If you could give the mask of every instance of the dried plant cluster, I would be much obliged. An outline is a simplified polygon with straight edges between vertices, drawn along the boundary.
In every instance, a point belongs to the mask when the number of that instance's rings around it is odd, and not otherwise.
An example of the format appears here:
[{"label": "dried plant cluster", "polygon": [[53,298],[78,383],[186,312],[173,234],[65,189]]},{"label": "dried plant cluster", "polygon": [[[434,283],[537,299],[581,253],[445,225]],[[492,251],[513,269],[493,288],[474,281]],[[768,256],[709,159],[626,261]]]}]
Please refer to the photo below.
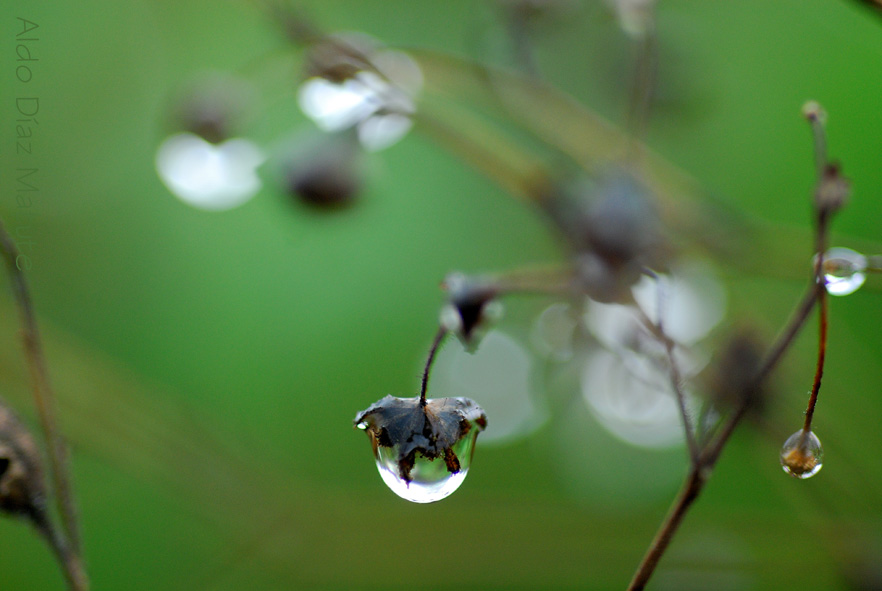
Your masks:
[{"label": "dried plant cluster", "polygon": [[[514,69],[504,69],[437,52],[395,50],[364,34],[322,32],[292,6],[272,3],[265,6],[293,48],[303,52],[302,71],[290,82],[303,112],[322,132],[292,149],[270,156],[238,132],[253,99],[250,86],[232,76],[196,81],[173,110],[176,132],[162,143],[156,155],[157,172],[172,194],[199,209],[216,210],[234,208],[257,194],[268,175],[279,192],[314,210],[332,212],[356,205],[365,182],[364,159],[415,132],[424,133],[474,166],[545,220],[561,244],[562,256],[541,269],[527,268],[472,275],[452,271],[441,284],[447,295],[436,326],[427,320],[426,333],[435,330],[418,393],[412,397],[385,396],[355,415],[354,425],[366,433],[382,480],[400,497],[418,503],[436,502],[455,492],[468,473],[479,434],[493,421],[476,401],[445,391],[437,398],[428,398],[430,377],[440,346],[452,335],[469,351],[479,350],[501,313],[502,302],[511,296],[537,295],[567,304],[575,319],[567,328],[570,341],[593,330],[585,319],[588,306],[596,316],[625,314],[627,329],[611,337],[593,335],[594,344],[625,364],[633,383],[662,389],[674,401],[689,468],[681,490],[634,574],[629,589],[644,589],[686,515],[700,495],[731,436],[744,417],[764,403],[767,380],[816,310],[818,321],[817,364],[801,429],[784,441],[779,460],[785,473],[802,480],[817,474],[823,464],[822,446],[812,427],[824,369],[828,329],[828,295],[846,295],[861,287],[867,273],[879,270],[879,259],[829,244],[830,222],[848,202],[850,185],[840,166],[826,155],[826,112],[814,101],[802,107],[814,138],[815,191],[805,199],[813,206],[814,265],[805,265],[808,288],[774,341],[765,345],[745,331],[732,330],[707,368],[694,369],[691,348],[699,336],[682,335],[667,310],[677,295],[670,279],[688,246],[700,245],[709,255],[725,253],[725,247],[708,240],[707,226],[717,222],[701,213],[700,193],[682,173],[643,144],[654,96],[658,46],[654,0],[611,0],[607,2],[635,52],[626,127],[619,130],[545,81],[532,55],[531,26],[546,14],[567,9],[567,1],[505,0],[498,5],[511,27]],[[8,406],[0,400],[0,512],[30,520],[56,552],[72,590],[87,590],[72,493],[67,482],[66,451],[54,422],[50,390],[26,286],[15,264],[15,245],[5,235],[1,241],[20,309],[48,462],[48,484],[37,442]],[[422,68],[428,64],[447,81],[478,81],[502,119],[554,153],[552,166],[455,101],[438,100]],[[564,122],[542,117],[543,104],[572,116]],[[53,498],[59,515],[50,515]]]}]

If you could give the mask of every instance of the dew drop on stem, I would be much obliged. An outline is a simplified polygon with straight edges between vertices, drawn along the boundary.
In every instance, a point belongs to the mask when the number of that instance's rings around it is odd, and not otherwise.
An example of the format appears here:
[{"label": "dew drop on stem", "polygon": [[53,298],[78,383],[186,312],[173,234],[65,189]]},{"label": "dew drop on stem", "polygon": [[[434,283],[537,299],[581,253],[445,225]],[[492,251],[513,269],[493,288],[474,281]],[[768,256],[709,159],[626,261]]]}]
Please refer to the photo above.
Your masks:
[{"label": "dew drop on stem", "polygon": [[803,479],[809,478],[817,473],[821,469],[823,460],[823,449],[817,436],[811,431],[801,429],[792,435],[785,441],[780,454],[780,460],[783,470],[788,474],[796,478]]}]

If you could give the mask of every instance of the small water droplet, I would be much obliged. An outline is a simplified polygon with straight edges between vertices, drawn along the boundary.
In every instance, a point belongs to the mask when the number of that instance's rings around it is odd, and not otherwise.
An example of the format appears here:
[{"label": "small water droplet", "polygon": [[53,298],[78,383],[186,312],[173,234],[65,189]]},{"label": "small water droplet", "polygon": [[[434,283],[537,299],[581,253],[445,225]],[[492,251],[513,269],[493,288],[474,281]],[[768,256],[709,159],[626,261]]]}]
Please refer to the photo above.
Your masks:
[{"label": "small water droplet", "polygon": [[463,482],[468,472],[474,451],[475,442],[479,428],[473,428],[456,445],[452,446],[453,460],[459,467],[454,473],[446,458],[441,457],[433,459],[426,458],[419,452],[415,453],[414,463],[409,473],[409,481],[402,477],[398,461],[399,455],[398,445],[390,448],[378,446],[375,452],[376,463],[382,479],[393,492],[402,498],[415,503],[429,503],[442,500],[457,490]]},{"label": "small water droplet", "polygon": [[825,252],[823,269],[825,276],[827,290],[831,295],[842,296],[851,294],[862,286],[866,279],[867,260],[865,256],[848,248],[834,247]]},{"label": "small water droplet", "polygon": [[360,421],[356,426],[357,428],[361,430],[365,430],[368,426],[367,422],[363,421]]},{"label": "small water droplet", "polygon": [[783,445],[780,456],[781,465],[786,473],[797,478],[806,479],[816,474],[822,467],[823,451],[820,441],[812,431],[805,431],[801,429],[789,437]]}]

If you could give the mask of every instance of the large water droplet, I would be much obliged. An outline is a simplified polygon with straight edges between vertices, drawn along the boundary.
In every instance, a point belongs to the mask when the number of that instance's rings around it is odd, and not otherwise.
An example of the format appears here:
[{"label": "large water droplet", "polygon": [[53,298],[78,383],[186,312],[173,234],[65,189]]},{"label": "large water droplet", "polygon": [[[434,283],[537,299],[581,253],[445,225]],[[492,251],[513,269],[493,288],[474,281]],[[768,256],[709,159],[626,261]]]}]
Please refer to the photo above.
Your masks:
[{"label": "large water droplet", "polygon": [[388,447],[376,446],[375,451],[376,463],[382,479],[395,494],[409,501],[417,503],[429,503],[442,500],[457,490],[463,482],[468,472],[474,451],[474,446],[479,428],[472,428],[460,441],[451,448],[453,455],[447,454],[443,457],[433,459],[427,458],[417,451],[414,455],[414,462],[408,476],[409,480],[402,475],[399,464],[399,446]]},{"label": "large water droplet", "polygon": [[418,398],[399,398],[388,395],[356,416],[354,424],[367,432],[381,477],[391,490],[404,499],[419,503],[435,502],[449,496],[462,484],[470,466],[477,434],[487,426],[487,418],[482,408],[467,398],[445,398],[422,401]]},{"label": "large water droplet", "polygon": [[823,268],[828,294],[840,296],[848,295],[854,292],[862,286],[866,278],[867,260],[865,256],[848,248],[834,247],[825,252]]},{"label": "large water droplet", "polygon": [[797,478],[804,479],[811,477],[821,469],[823,458],[823,451],[820,441],[813,432],[801,429],[789,437],[783,445],[780,456],[781,465],[786,473]]}]

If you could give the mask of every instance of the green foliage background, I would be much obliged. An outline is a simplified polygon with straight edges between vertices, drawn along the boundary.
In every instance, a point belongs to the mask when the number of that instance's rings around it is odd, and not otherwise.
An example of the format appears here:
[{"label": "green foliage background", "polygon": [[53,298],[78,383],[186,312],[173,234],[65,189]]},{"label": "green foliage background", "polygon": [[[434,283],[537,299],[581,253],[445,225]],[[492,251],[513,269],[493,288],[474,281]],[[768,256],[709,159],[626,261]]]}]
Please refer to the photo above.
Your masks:
[{"label": "green foliage background", "polygon": [[[461,490],[443,503],[416,507],[393,496],[378,479],[365,438],[350,427],[354,413],[388,393],[413,396],[442,297],[438,284],[449,270],[486,271],[557,260],[562,252],[544,220],[426,136],[416,133],[373,159],[370,181],[357,208],[326,217],[298,208],[268,185],[251,203],[227,213],[194,211],[171,196],[154,173],[154,153],[168,128],[169,99],[192,77],[210,69],[248,73],[262,94],[248,134],[266,146],[310,126],[294,104],[299,52],[288,48],[269,18],[249,2],[84,2],[5,3],[0,12],[0,214],[14,234],[27,226],[33,234],[31,282],[73,461],[86,553],[94,589],[622,589],[630,578],[687,469],[684,450],[657,452],[627,449],[589,423],[577,397],[550,397],[552,419],[529,438],[510,445],[478,446],[473,469]],[[770,246],[759,261],[721,261],[733,324],[745,320],[769,342],[806,286],[811,249],[809,197],[814,183],[809,132],[798,112],[805,99],[818,99],[830,113],[830,151],[853,181],[853,201],[835,222],[835,243],[881,253],[882,173],[882,20],[848,0],[741,0],[733,2],[661,1],[661,97],[650,126],[649,144],[727,205],[765,224]],[[874,276],[858,294],[831,302],[830,354],[815,427],[827,450],[824,471],[803,483],[784,477],[776,460],[781,441],[799,427],[814,364],[815,330],[811,323],[777,374],[767,415],[739,430],[653,581],[653,589],[849,589],[847,578],[882,577],[882,437],[880,285]],[[492,4],[463,0],[439,2],[322,0],[301,3],[325,30],[361,30],[398,47],[423,47],[502,62],[501,33]],[[584,1],[572,16],[539,28],[538,59],[549,80],[613,121],[623,121],[629,48],[603,5]],[[0,589],[60,589],[63,583],[49,553],[25,524],[0,519]],[[0,299],[0,393],[34,424],[11,298],[4,289]],[[15,79],[17,16],[39,24],[33,80],[25,87]],[[15,152],[15,97],[41,99],[32,156]],[[14,170],[33,162],[40,172],[32,210],[15,207]],[[501,329],[522,336],[542,301],[513,300]]]}]

